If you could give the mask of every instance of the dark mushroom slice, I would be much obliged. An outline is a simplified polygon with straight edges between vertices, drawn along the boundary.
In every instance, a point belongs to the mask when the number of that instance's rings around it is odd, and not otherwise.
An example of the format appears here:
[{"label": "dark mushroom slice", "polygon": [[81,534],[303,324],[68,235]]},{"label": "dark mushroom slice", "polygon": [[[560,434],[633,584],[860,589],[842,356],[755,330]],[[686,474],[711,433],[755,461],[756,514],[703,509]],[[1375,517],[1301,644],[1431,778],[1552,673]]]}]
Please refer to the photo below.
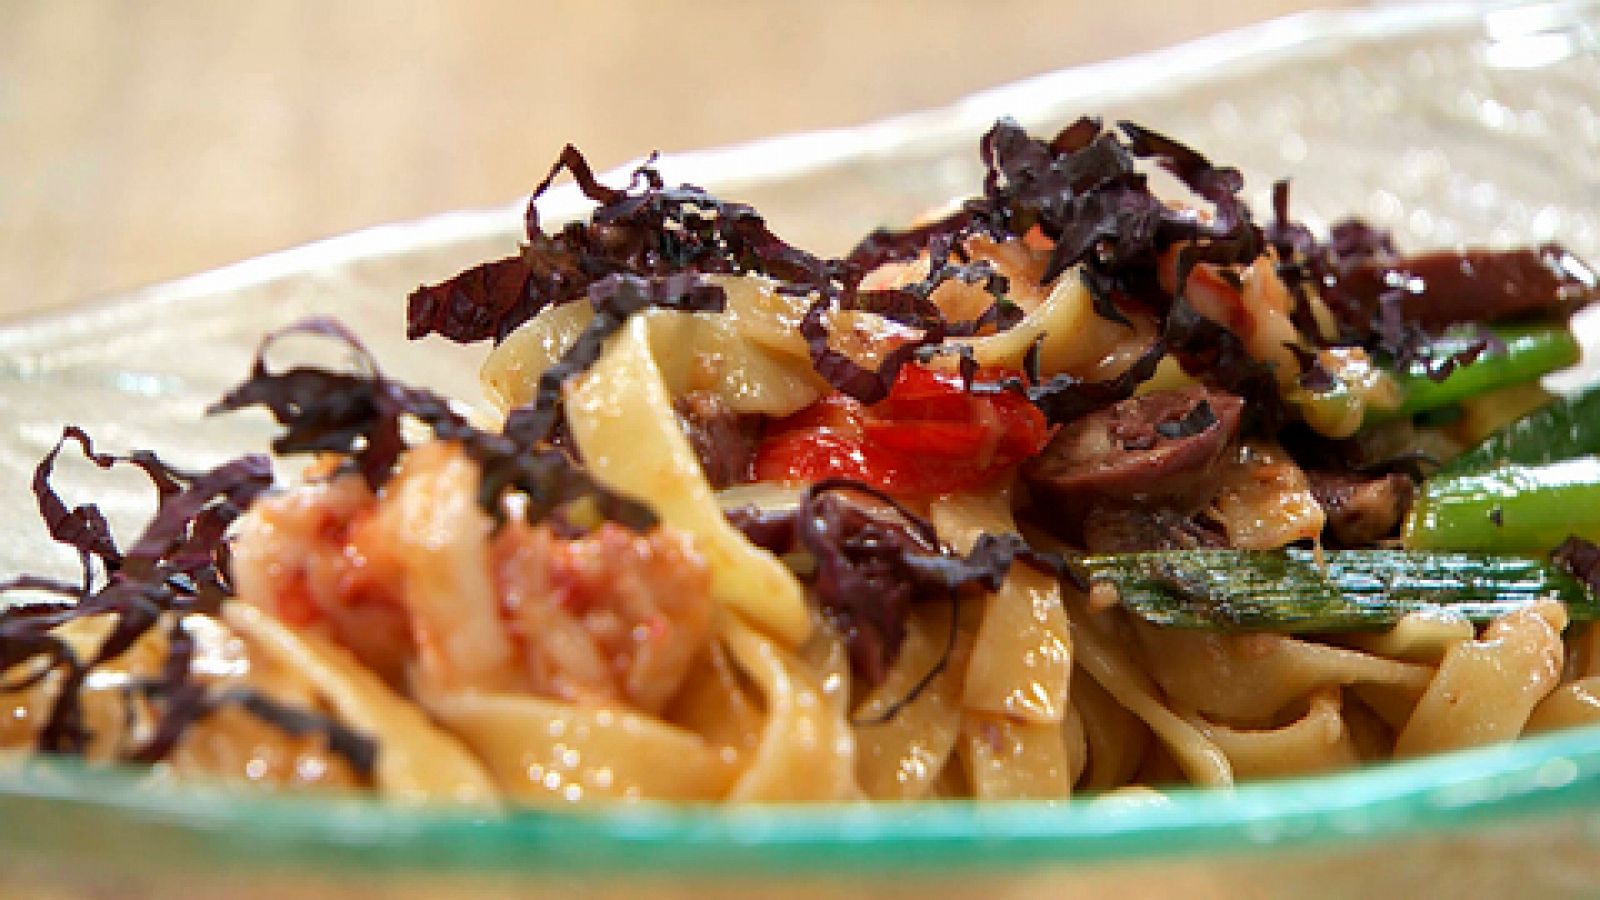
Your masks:
[{"label": "dark mushroom slice", "polygon": [[1399,297],[1401,317],[1430,331],[1455,324],[1491,322],[1517,318],[1564,318],[1596,296],[1600,280],[1590,267],[1556,244],[1533,249],[1444,251],[1397,258],[1378,258],[1349,267],[1324,287],[1324,295],[1342,318],[1361,329],[1378,313],[1380,299],[1389,293]]},{"label": "dark mushroom slice", "polygon": [[1037,497],[1059,504],[1077,506],[1108,498],[1181,502],[1209,497],[1215,485],[1200,475],[1214,469],[1238,433],[1243,399],[1198,385],[1133,397],[1066,424],[1022,471]]},{"label": "dark mushroom slice", "polygon": [[680,424],[694,451],[711,486],[718,489],[751,481],[753,477],[753,463],[760,434],[761,416],[736,413],[716,392],[694,390],[674,403]]},{"label": "dark mushroom slice", "polygon": [[1367,546],[1395,534],[1409,509],[1415,492],[1415,485],[1405,474],[1395,473],[1373,476],[1350,472],[1312,472],[1307,473],[1314,496],[1326,514],[1325,535],[1332,546],[1351,548]]}]

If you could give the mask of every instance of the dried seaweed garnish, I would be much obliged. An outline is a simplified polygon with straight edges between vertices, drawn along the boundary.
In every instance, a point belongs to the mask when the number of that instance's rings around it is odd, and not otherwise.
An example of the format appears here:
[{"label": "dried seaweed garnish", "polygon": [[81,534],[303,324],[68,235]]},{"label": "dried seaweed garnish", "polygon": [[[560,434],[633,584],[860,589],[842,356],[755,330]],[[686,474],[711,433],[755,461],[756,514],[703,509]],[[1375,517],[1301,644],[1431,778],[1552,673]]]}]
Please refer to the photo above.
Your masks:
[{"label": "dried seaweed garnish", "polygon": [[607,339],[621,328],[632,315],[651,306],[688,312],[722,312],[727,298],[723,289],[691,273],[682,273],[654,279],[646,279],[630,275],[614,274],[591,284],[586,291],[595,312],[589,323],[558,361],[540,375],[533,400],[508,414],[504,433],[522,445],[534,446],[551,438],[561,415],[560,405],[562,384],[582,374],[599,359]]},{"label": "dried seaweed garnish", "polygon": [[[1361,345],[1385,363],[1398,371],[1416,371],[1435,381],[1444,381],[1458,368],[1475,362],[1482,354],[1504,349],[1498,337],[1478,325],[1475,338],[1466,343],[1435,333],[1406,312],[1405,292],[1395,288],[1381,292],[1372,307],[1340,287],[1346,278],[1359,269],[1391,263],[1402,264],[1390,233],[1353,218],[1333,225],[1327,242],[1321,242],[1304,226],[1289,218],[1289,184],[1281,180],[1273,188],[1274,219],[1265,233],[1280,259],[1277,271],[1297,302],[1290,318],[1302,334],[1326,344],[1340,343]],[[1342,333],[1334,340],[1322,341],[1321,329],[1312,318],[1309,306],[1310,290],[1314,286],[1339,321]],[[1318,381],[1322,378],[1307,367],[1305,376]]]},{"label": "dried seaweed garnish", "polygon": [[1022,394],[1040,410],[1051,425],[1066,423],[1131,397],[1139,385],[1153,377],[1160,362],[1167,352],[1166,340],[1158,338],[1121,373],[1103,381],[1089,381],[1064,372],[1037,384],[1037,343],[1025,359],[1028,381],[1012,377],[993,382],[976,382],[968,389],[978,394],[994,394],[1009,390]]},{"label": "dried seaweed garnish", "polygon": [[883,228],[872,231],[854,247],[844,260],[847,271],[865,274],[887,263],[915,259],[928,249],[931,242],[938,237],[952,238],[966,233],[972,224],[972,215],[964,210],[942,219],[900,231]]},{"label": "dried seaweed garnish", "polygon": [[[70,426],[36,469],[33,486],[39,510],[53,538],[79,552],[84,582],[80,587],[49,579],[23,577],[0,585],[0,592],[23,590],[73,597],[76,603],[26,603],[0,608],[0,670],[21,672],[5,689],[27,688],[56,672],[60,674],[46,719],[38,734],[38,749],[47,754],[82,754],[92,738],[83,719],[80,692],[90,672],[125,652],[166,617],[215,613],[229,590],[225,534],[228,527],[271,483],[270,465],[264,456],[246,456],[197,475],[180,472],[145,452],[126,458],[96,453],[88,435]],[[120,552],[99,508],[87,504],[69,511],[50,481],[59,453],[68,441],[76,442],[86,458],[103,468],[126,462],[144,470],[156,488],[159,503],[152,519],[126,553]],[[111,630],[92,656],[84,661],[52,631],[68,622],[103,616],[112,617]],[[166,665],[159,680],[173,691],[189,681],[188,665]],[[103,571],[97,577],[93,561],[98,560]]]},{"label": "dried seaweed garnish", "polygon": [[1155,425],[1155,431],[1163,437],[1174,440],[1178,440],[1194,436],[1208,429],[1218,421],[1208,401],[1203,399],[1178,419],[1159,422]]},{"label": "dried seaweed garnish", "polygon": [[[1013,326],[1023,318],[1023,312],[1008,300],[1009,281],[987,260],[969,261],[948,234],[932,234],[925,249],[929,256],[930,274],[920,281],[890,289],[858,290],[859,279],[870,271],[860,259],[848,259],[842,264],[847,282],[817,296],[799,328],[807,341],[814,370],[837,390],[869,405],[888,395],[901,367],[916,354],[944,344],[947,338],[975,336],[989,327],[999,331]],[[873,369],[866,369],[832,348],[824,317],[831,308],[867,311],[921,331],[919,338],[893,350]],[[930,297],[940,285],[953,280],[982,285],[995,300],[976,320],[950,322]],[[952,263],[952,255],[962,259]]]},{"label": "dried seaweed garnish", "polygon": [[[1019,237],[1036,227],[1057,244],[1043,281],[1083,262],[1100,315],[1127,323],[1111,297],[1136,283],[1148,284],[1156,253],[1179,240],[1191,245],[1182,261],[1246,262],[1259,251],[1259,236],[1238,194],[1241,180],[1236,170],[1217,166],[1175,140],[1129,123],[1121,123],[1126,141],[1091,119],[1081,119],[1048,143],[1032,139],[1017,123],[1002,119],[979,142],[987,172],[983,195],[939,222],[901,232],[875,231],[843,260],[823,260],[775,237],[752,207],[721,201],[693,185],[667,188],[650,160],[636,170],[627,189],[601,185],[579,151],[569,145],[530,197],[523,255],[491,263],[412,294],[408,311],[408,332],[413,338],[436,332],[457,341],[499,339],[546,306],[578,300],[604,279],[624,275],[649,281],[687,274],[756,273],[778,279],[786,290],[816,294],[818,307],[804,325],[815,368],[836,388],[867,403],[884,395],[908,355],[896,352],[870,372],[828,348],[822,314],[829,307],[870,310],[925,331],[923,344],[1012,326],[1021,312],[1003,300],[1008,287],[988,263],[964,258],[964,239],[979,232],[1001,240]],[[589,220],[547,235],[539,219],[537,202],[559,174],[570,172],[586,197],[598,204]],[[1143,156],[1169,169],[1216,209],[1211,220],[1169,208],[1152,194],[1134,161]],[[997,301],[974,322],[948,322],[928,298],[939,285],[954,278],[985,285]],[[928,254],[929,274],[919,282],[891,289],[861,291],[861,278],[884,263]],[[538,412],[518,415],[518,430],[548,433],[557,418],[553,403],[540,403]]]},{"label": "dried seaweed garnish", "polygon": [[[374,490],[388,480],[405,448],[400,423],[409,416],[429,427],[437,439],[458,442],[482,470],[479,505],[498,520],[505,514],[505,492],[514,490],[526,494],[528,518],[536,520],[577,499],[592,500],[596,514],[635,530],[649,530],[658,520],[645,504],[605,488],[557,449],[540,444],[545,434],[512,416],[501,435],[472,427],[446,400],[427,390],[403,385],[384,376],[367,350],[350,331],[333,320],[314,318],[283,328],[264,337],[250,377],[211,408],[211,412],[236,410],[255,405],[266,407],[287,430],[272,443],[278,453],[335,452],[349,456]],[[264,358],[274,344],[292,334],[310,334],[341,342],[357,357],[357,372],[335,372],[300,366],[277,374],[269,370]],[[615,291],[597,289],[599,306],[655,303],[658,293],[677,283],[683,302],[701,302],[686,278],[648,284],[620,276],[600,283],[613,286]],[[598,338],[568,354],[598,353]]]},{"label": "dried seaweed garnish", "polygon": [[1576,536],[1569,536],[1552,554],[1552,561],[1557,565],[1582,582],[1593,592],[1600,594],[1600,547],[1595,543]]},{"label": "dried seaweed garnish", "polygon": [[[1273,200],[1274,218],[1265,234],[1279,257],[1277,272],[1296,302],[1290,317],[1300,333],[1327,345],[1339,342],[1362,345],[1400,371],[1415,369],[1434,381],[1442,381],[1462,365],[1468,365],[1494,346],[1495,336],[1482,331],[1482,339],[1443,353],[1437,338],[1404,314],[1401,291],[1389,291],[1379,297],[1374,315],[1335,289],[1343,276],[1358,266],[1397,256],[1391,234],[1358,220],[1346,220],[1333,226],[1327,243],[1319,242],[1309,229],[1289,218],[1289,183],[1281,180],[1274,185]],[[1343,333],[1334,340],[1326,340],[1310,311],[1310,291],[1313,284],[1337,314]],[[1312,390],[1333,380],[1302,356],[1302,385]]]},{"label": "dried seaweed garnish", "polygon": [[[419,288],[408,300],[408,336],[416,339],[434,332],[457,342],[498,341],[547,306],[570,302],[588,295],[592,285],[618,274],[649,280],[680,274],[759,274],[828,292],[840,276],[838,264],[797,249],[772,233],[761,216],[748,205],[724,202],[692,184],[667,189],[650,159],[637,169],[627,190],[601,185],[581,153],[569,144],[529,199],[526,217],[528,242],[520,255],[472,269],[440,284]],[[563,170],[571,173],[586,197],[598,204],[588,223],[572,223],[552,236],[543,230],[536,207],[539,199]]]},{"label": "dried seaweed garnish", "polygon": [[[402,415],[411,412],[426,420],[441,418],[460,420],[443,401],[421,392],[411,392],[385,378],[361,342],[344,325],[327,318],[310,318],[270,333],[263,338],[248,378],[207,409],[208,415],[263,405],[287,431],[273,439],[272,448],[278,454],[335,452],[351,457],[371,488],[385,482],[406,447],[400,433]],[[269,350],[281,340],[296,334],[317,335],[345,343],[356,357],[356,372],[339,372],[313,367],[294,367],[278,374],[268,370],[266,359]]]},{"label": "dried seaweed garnish", "polygon": [[370,777],[376,765],[379,747],[375,740],[318,711],[284,704],[260,692],[245,688],[209,690],[193,682],[182,682],[173,687],[166,683],[145,683],[136,686],[136,691],[152,701],[161,703],[165,711],[150,739],[128,757],[129,762],[156,763],[170,755],[187,729],[215,712],[231,705],[293,737],[321,735],[329,751],[345,759],[357,775],[364,778]]},{"label": "dried seaweed garnish", "polygon": [[[863,273],[885,262],[914,258],[925,251],[933,261],[971,235],[984,234],[998,240],[1018,238],[1035,229],[1056,244],[1041,280],[1049,282],[1077,264],[1099,316],[1123,325],[1131,324],[1116,302],[1118,295],[1149,298],[1157,292],[1155,270],[1158,254],[1180,241],[1179,285],[1196,263],[1244,264],[1262,252],[1262,238],[1239,194],[1243,180],[1236,169],[1217,166],[1181,143],[1128,122],[1119,123],[1127,141],[1104,129],[1097,119],[1083,118],[1066,127],[1049,143],[1032,138],[1015,121],[1001,119],[980,141],[980,154],[986,169],[983,194],[942,220],[902,232],[876,231],[844,260],[848,273]],[[1027,390],[1057,423],[1126,397],[1137,383],[1148,378],[1159,355],[1153,353],[1126,377],[1101,386],[1063,375],[1046,384],[1033,377]],[[1151,192],[1135,160],[1154,159],[1215,208],[1210,221],[1190,212],[1171,209]],[[885,389],[880,380],[849,366],[837,366],[813,344],[813,357],[827,363],[830,382],[871,389],[866,396],[876,396]],[[1156,296],[1157,310],[1168,301]]]},{"label": "dried seaweed garnish", "polygon": [[1217,232],[1231,235],[1242,225],[1249,222],[1250,214],[1239,195],[1244,183],[1241,173],[1236,168],[1216,166],[1205,157],[1182,143],[1124,119],[1118,125],[1129,137],[1128,147],[1135,156],[1156,159],[1160,165],[1177,177],[1193,192],[1211,202],[1215,210],[1214,226]]},{"label": "dried seaweed garnish", "polygon": [[1443,382],[1459,367],[1471,364],[1486,352],[1505,352],[1505,344],[1500,338],[1481,326],[1474,326],[1475,337],[1464,344],[1444,336],[1431,334],[1416,323],[1403,316],[1400,292],[1385,293],[1379,300],[1379,311],[1373,323],[1373,335],[1369,343],[1396,371],[1418,371],[1434,382]]},{"label": "dried seaweed garnish", "polygon": [[1163,339],[1168,349],[1186,373],[1204,378],[1231,393],[1246,399],[1245,414],[1255,427],[1268,433],[1276,433],[1291,417],[1283,402],[1272,367],[1252,357],[1235,334],[1223,326],[1199,314],[1185,300],[1177,299],[1169,310],[1163,333]]},{"label": "dried seaweed garnish", "polygon": [[[1287,289],[1294,303],[1290,311],[1291,322],[1300,333],[1314,340],[1335,337],[1324,334],[1312,311],[1312,287],[1319,277],[1315,267],[1322,261],[1322,247],[1313,233],[1304,225],[1291,219],[1289,212],[1290,184],[1289,180],[1279,180],[1273,184],[1272,201],[1273,217],[1264,230],[1264,237],[1274,251],[1276,259],[1275,274]],[[1309,367],[1302,358],[1302,371],[1309,371]]]},{"label": "dried seaweed garnish", "polygon": [[437,333],[462,341],[491,338],[498,344],[519,324],[533,318],[549,301],[539,291],[539,282],[524,255],[517,255],[480,264],[436,285],[420,287],[408,297],[408,337],[419,338],[430,333]]},{"label": "dried seaweed garnish", "polygon": [[[1249,263],[1261,250],[1260,236],[1238,194],[1243,182],[1237,170],[1217,166],[1185,145],[1127,121],[1118,124],[1129,139],[1125,142],[1090,118],[1074,122],[1049,145],[1031,138],[1014,121],[1002,120],[986,135],[980,149],[988,171],[983,202],[968,209],[974,219],[993,234],[1018,236],[1035,226],[1057,243],[1042,279],[1048,282],[1080,262],[1102,276],[1121,277],[1129,267],[1150,268],[1159,252],[1180,241],[1196,247],[1194,261]],[[1152,193],[1134,161],[1139,158],[1154,159],[1214,206],[1214,217],[1208,222],[1190,212],[1172,209]],[[1185,272],[1180,264],[1180,286]]]},{"label": "dried seaweed garnish", "polygon": [[[459,342],[501,337],[546,306],[596,296],[595,285],[624,276],[642,280],[631,292],[663,294],[662,279],[709,273],[756,273],[778,279],[782,290],[817,296],[801,326],[817,373],[840,391],[868,404],[886,396],[899,369],[919,347],[1012,326],[1023,317],[1019,308],[1004,301],[1009,287],[988,262],[967,259],[964,240],[979,233],[1001,240],[1018,238],[1036,228],[1056,245],[1042,281],[1048,282],[1080,262],[1100,316],[1128,324],[1114,297],[1150,294],[1157,254],[1181,241],[1180,271],[1199,262],[1246,263],[1260,251],[1260,235],[1238,195],[1242,180],[1236,170],[1218,166],[1177,141],[1130,123],[1119,123],[1126,140],[1086,117],[1065,128],[1049,143],[1033,139],[1013,120],[1000,120],[979,142],[986,172],[983,194],[941,221],[900,232],[877,230],[840,261],[820,258],[779,240],[752,208],[721,201],[696,186],[667,188],[650,160],[637,169],[625,190],[602,185],[577,150],[569,145],[530,198],[523,255],[489,264],[413,294],[408,311],[408,333],[415,338],[435,331]],[[831,348],[824,315],[834,308],[871,311],[923,331],[915,346],[899,347],[870,370]],[[511,431],[526,440],[548,438],[559,423],[558,383],[591,362],[602,338],[618,324],[606,315],[592,337],[541,386],[533,409],[512,413]],[[539,220],[537,201],[563,171],[571,173],[584,195],[597,204],[590,220],[547,235]],[[1148,158],[1173,172],[1215,211],[1210,218],[1168,207],[1152,193],[1135,163]],[[996,301],[974,322],[949,322],[929,297],[951,278],[984,285]],[[864,276],[884,263],[924,255],[930,260],[927,277],[893,289],[860,290]],[[1034,386],[1046,398],[1099,393],[1067,381]]]},{"label": "dried seaweed garnish", "polygon": [[831,346],[824,318],[832,306],[828,297],[824,296],[814,301],[802,319],[798,330],[806,340],[813,369],[837,390],[865,404],[875,403],[887,397],[902,366],[914,358],[920,347],[941,344],[945,335],[937,322],[931,323],[920,339],[908,341],[886,354],[876,368],[867,368]]},{"label": "dried seaweed garnish", "polygon": [[[811,595],[838,630],[848,648],[853,670],[869,684],[881,683],[904,641],[906,619],[913,604],[932,602],[958,603],[961,591],[968,588],[997,589],[1013,562],[1019,559],[1059,575],[1066,565],[1051,555],[1035,551],[1015,535],[983,535],[965,558],[945,551],[930,524],[875,487],[844,479],[827,479],[808,487],[793,515],[793,537],[817,562],[809,583]],[[847,499],[851,494],[862,495],[883,506],[877,511]],[[937,674],[937,670],[922,681],[923,686]]]},{"label": "dried seaweed garnish", "polygon": [[1080,270],[1080,277],[1091,298],[1094,312],[1102,318],[1131,328],[1133,324],[1117,306],[1114,299],[1115,281],[1103,273],[1096,272],[1086,267]]},{"label": "dried seaweed garnish", "polygon": [[1300,367],[1300,374],[1297,379],[1298,386],[1315,393],[1321,393],[1333,390],[1338,386],[1339,382],[1322,363],[1319,354],[1296,343],[1285,342],[1283,346],[1295,357]]}]

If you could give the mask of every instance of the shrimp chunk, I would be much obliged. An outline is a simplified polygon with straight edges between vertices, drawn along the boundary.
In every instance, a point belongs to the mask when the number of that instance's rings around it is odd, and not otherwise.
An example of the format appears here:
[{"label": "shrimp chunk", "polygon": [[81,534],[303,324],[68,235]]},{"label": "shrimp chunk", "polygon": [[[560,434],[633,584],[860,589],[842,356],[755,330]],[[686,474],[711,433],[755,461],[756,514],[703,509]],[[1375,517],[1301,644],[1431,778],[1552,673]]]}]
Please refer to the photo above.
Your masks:
[{"label": "shrimp chunk", "polygon": [[679,690],[693,661],[708,644],[712,608],[709,570],[684,535],[664,528],[642,536],[609,522],[585,536],[569,539],[557,536],[551,528],[512,521],[500,529],[491,546],[492,567],[498,595],[514,636],[520,640],[530,689],[536,693],[573,702],[602,705],[623,702],[649,712],[659,712]]},{"label": "shrimp chunk", "polygon": [[403,571],[375,519],[379,501],[357,474],[346,474],[263,497],[242,520],[234,546],[233,561],[237,592],[241,600],[263,608],[296,629],[319,633],[351,649],[361,661],[396,688],[403,684],[405,669],[414,654],[410,623],[403,602]]}]

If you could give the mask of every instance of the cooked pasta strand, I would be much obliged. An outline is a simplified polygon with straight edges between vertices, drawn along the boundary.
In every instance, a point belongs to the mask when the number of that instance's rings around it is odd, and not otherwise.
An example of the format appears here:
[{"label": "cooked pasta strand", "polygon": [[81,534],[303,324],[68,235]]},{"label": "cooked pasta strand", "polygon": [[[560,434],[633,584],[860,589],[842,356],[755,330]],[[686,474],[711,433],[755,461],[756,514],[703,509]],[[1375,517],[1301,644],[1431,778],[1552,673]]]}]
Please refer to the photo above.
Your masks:
[{"label": "cooked pasta strand", "polygon": [[1410,756],[1513,739],[1520,733],[1537,705],[1554,689],[1560,676],[1563,650],[1560,633],[1567,623],[1566,611],[1559,603],[1546,602],[1516,610],[1489,623],[1480,639],[1458,643],[1446,654],[1436,674],[1396,742],[1396,756]]},{"label": "cooked pasta strand", "polygon": [[399,696],[341,647],[312,634],[298,633],[254,606],[239,603],[226,606],[224,619],[261,652],[305,676],[345,723],[377,739],[379,751],[374,775],[379,789],[387,798],[403,803],[448,802],[491,807],[497,805],[498,791],[479,762],[463,748],[459,739],[433,725],[416,705]]},{"label": "cooked pasta strand", "polygon": [[960,685],[968,651],[959,647],[942,671],[909,703],[904,703],[888,721],[877,721],[886,711],[901,703],[915,685],[937,664],[946,644],[950,623],[943,610],[922,610],[907,622],[907,637],[884,681],[870,690],[855,710],[857,753],[857,772],[864,794],[872,800],[912,800],[927,797],[954,752],[961,723]]},{"label": "cooked pasta strand", "polygon": [[853,733],[846,720],[846,698],[829,688],[779,644],[739,621],[735,615],[726,615],[719,624],[720,633],[738,667],[761,689],[768,718],[760,743],[727,797],[736,802],[854,801],[862,797],[855,773],[856,746]]},{"label": "cooked pasta strand", "polygon": [[621,492],[648,498],[663,522],[693,535],[712,572],[712,593],[725,607],[739,612],[791,646],[798,646],[810,632],[810,621],[796,577],[773,555],[751,544],[727,522],[673,413],[672,402],[652,352],[650,324],[655,318],[679,314],[657,311],[633,316],[592,369],[567,387],[566,397],[569,426],[594,477]]},{"label": "cooked pasta strand", "polygon": [[[1037,723],[1059,723],[1065,718],[1072,666],[1072,642],[1059,584],[1054,577],[1020,563],[1013,566],[998,591],[988,596],[967,667],[962,703],[967,709]],[[979,534],[1016,533],[1016,526],[1010,515],[1011,493],[1008,486],[986,494],[954,495],[937,500],[929,513],[940,536],[962,552],[968,552]]]}]

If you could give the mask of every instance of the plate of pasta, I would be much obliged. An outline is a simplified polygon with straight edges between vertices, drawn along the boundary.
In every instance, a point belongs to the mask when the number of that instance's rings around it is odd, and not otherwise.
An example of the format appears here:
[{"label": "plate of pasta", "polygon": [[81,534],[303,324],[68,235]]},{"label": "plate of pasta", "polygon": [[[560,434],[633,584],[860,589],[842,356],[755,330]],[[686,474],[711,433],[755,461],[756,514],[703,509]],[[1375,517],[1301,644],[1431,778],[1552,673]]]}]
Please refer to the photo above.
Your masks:
[{"label": "plate of pasta", "polygon": [[0,557],[0,846],[23,863],[0,886],[64,871],[91,887],[133,878],[260,889],[383,878],[440,891],[495,882],[731,892],[781,873],[797,890],[889,879],[933,893],[987,886],[1233,891],[1243,884],[1432,885],[1446,868],[1470,888],[1574,887],[1600,863],[1590,831],[1600,779],[1600,462],[1600,226],[1592,200],[1596,7],[1556,4],[1489,13],[1451,6],[1311,16],[981,94],[938,113],[595,172],[570,145],[516,209],[457,214],[313,245],[0,332],[0,377],[10,382],[0,501],[16,514]]}]

